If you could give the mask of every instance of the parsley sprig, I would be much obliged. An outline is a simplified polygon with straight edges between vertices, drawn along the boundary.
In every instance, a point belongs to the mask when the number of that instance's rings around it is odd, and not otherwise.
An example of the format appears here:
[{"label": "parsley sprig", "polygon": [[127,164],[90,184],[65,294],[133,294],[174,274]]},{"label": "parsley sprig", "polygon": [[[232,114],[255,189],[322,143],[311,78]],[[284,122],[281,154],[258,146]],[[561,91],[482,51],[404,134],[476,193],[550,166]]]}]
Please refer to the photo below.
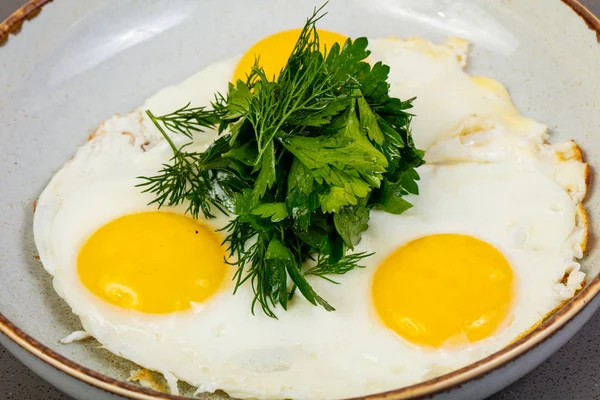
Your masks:
[{"label": "parsley sprig", "polygon": [[[416,168],[423,163],[421,151],[415,148],[410,133],[412,99],[404,101],[389,96],[388,66],[378,62],[371,66],[365,60],[369,55],[367,38],[348,39],[342,47],[337,44],[321,52],[316,24],[324,15],[321,7],[308,19],[286,64],[277,78],[267,76],[258,60],[245,80],[230,84],[227,95],[217,94],[211,108],[185,106],[167,115],[157,116],[146,112],[173,149],[173,159],[155,176],[142,178],[144,191],[153,193],[158,206],[188,204],[187,212],[194,217],[212,218],[215,208],[234,218],[224,229],[227,234],[225,241],[232,264],[237,268],[234,278],[236,291],[241,285],[250,284],[255,294],[252,313],[257,305],[269,316],[276,318],[275,309],[278,305],[287,310],[289,300],[297,290],[310,302],[331,311],[335,309],[316,292],[307,279],[309,275],[321,277],[335,283],[333,276],[344,274],[360,266],[361,260],[370,254],[351,252],[368,226],[369,210],[378,209],[399,215],[412,206],[402,196],[418,193]],[[204,153],[188,152],[186,146],[177,148],[169,134],[183,134],[190,138],[204,128],[217,128],[220,136]]]}]

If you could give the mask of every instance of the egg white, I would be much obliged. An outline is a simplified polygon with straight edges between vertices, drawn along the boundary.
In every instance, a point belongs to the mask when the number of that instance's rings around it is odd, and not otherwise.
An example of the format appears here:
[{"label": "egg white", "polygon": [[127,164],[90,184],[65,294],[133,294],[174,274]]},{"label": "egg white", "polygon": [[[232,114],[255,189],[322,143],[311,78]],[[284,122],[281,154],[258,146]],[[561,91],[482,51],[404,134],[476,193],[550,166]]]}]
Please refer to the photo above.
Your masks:
[{"label": "egg white", "polygon": [[[186,311],[159,316],[120,309],[95,298],[78,280],[75,257],[86,238],[100,226],[122,215],[157,208],[148,205],[153,195],[140,193],[138,176],[154,176],[173,154],[144,113],[148,108],[158,115],[192,101],[192,105],[207,105],[217,90],[224,93],[238,59],[213,64],[179,85],[161,91],[132,113],[107,120],[75,156],[55,175],[39,199],[34,222],[35,239],[43,265],[54,277],[55,289],[81,319],[84,329],[112,352],[165,375],[176,393],[175,377],[198,387],[199,392],[220,389],[239,398],[338,398],[370,394],[416,383],[471,363],[507,345],[579,289],[584,276],[575,260],[581,256],[586,233],[584,216],[579,205],[585,194],[586,165],[572,157],[558,157],[573,151],[573,144],[546,145],[546,126],[519,115],[501,85],[488,80],[473,80],[462,70],[466,62],[466,43],[455,38],[439,46],[416,38],[407,40],[387,39],[371,41],[372,59],[385,61],[391,68],[392,94],[405,99],[416,95],[413,133],[416,144],[427,151],[428,164],[420,168],[420,195],[407,198],[415,207],[398,216],[375,211],[356,251],[376,252],[363,263],[367,266],[338,278],[339,286],[311,277],[315,289],[337,309],[334,313],[311,305],[297,295],[286,312],[278,311],[279,321],[251,312],[252,288],[245,284],[234,297],[230,284],[207,301]],[[371,280],[378,264],[399,246],[412,239],[434,233],[466,233],[486,241],[500,249],[510,262],[516,277],[515,301],[510,320],[492,337],[470,345],[431,350],[409,344],[382,325],[371,305]],[[197,133],[193,146],[201,151],[216,137],[215,131]],[[227,216],[204,222],[217,229],[227,224]],[[185,205],[172,211],[184,213]],[[567,282],[561,281],[566,272],[570,274]]]}]

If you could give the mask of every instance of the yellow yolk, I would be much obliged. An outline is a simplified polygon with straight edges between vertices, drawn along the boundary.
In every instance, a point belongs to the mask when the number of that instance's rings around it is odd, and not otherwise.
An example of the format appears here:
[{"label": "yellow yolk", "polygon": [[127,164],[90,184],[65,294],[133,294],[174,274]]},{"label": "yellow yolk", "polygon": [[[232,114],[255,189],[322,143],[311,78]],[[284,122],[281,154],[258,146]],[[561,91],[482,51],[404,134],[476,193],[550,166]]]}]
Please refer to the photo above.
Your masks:
[{"label": "yellow yolk", "polygon": [[78,256],[77,265],[80,280],[91,292],[110,303],[123,308],[149,313],[167,313],[188,309],[195,303],[202,302],[218,290],[222,283],[226,272],[225,253],[218,236],[210,229],[190,218],[178,214],[158,212],[143,212],[124,216],[108,223],[95,232],[82,247]]},{"label": "yellow yolk", "polygon": [[488,337],[498,330],[508,318],[513,296],[513,272],[508,262],[500,252],[490,244],[470,236],[454,234],[437,234],[416,239],[400,247],[379,266],[373,279],[372,294],[375,307],[383,323],[403,338],[415,344],[437,347],[478,341]]},{"label": "yellow yolk", "polygon": [[[277,76],[286,63],[297,41],[302,30],[300,29],[291,29],[274,34],[263,39],[252,46],[243,56],[236,67],[233,78],[233,83],[239,80],[246,81],[246,77],[250,72],[258,56],[259,58],[259,65],[264,68],[267,77]],[[319,29],[318,32],[321,51],[330,49],[335,43],[339,43],[342,47],[347,37],[334,32]]]}]

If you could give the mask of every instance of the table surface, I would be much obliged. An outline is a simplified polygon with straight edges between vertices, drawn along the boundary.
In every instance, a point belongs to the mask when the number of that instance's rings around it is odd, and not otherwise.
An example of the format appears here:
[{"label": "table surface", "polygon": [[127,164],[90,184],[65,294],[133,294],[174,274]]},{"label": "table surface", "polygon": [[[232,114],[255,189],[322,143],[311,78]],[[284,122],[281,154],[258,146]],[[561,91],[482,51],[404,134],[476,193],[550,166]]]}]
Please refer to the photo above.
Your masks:
[{"label": "table surface", "polygon": [[[595,379],[590,373],[599,372],[600,358],[600,313],[597,313],[576,336],[555,354],[535,370],[504,390],[489,398],[488,400],[580,399],[600,399],[600,377]],[[36,375],[12,356],[7,350],[0,345],[0,399],[13,400],[39,399],[52,400],[73,400],[64,394]],[[0,0],[0,21],[7,17],[10,13],[27,1],[21,0]],[[600,0],[579,0],[596,14],[600,16]]]}]

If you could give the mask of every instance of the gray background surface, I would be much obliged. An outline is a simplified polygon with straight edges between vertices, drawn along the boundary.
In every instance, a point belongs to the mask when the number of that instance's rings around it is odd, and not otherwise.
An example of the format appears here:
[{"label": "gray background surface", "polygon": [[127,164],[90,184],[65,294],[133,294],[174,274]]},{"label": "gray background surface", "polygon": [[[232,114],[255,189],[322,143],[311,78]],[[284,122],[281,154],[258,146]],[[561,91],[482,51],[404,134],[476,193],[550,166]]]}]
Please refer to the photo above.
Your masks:
[{"label": "gray background surface", "polygon": [[[517,382],[487,400],[582,399],[600,399],[600,313],[597,313],[579,333],[552,357],[532,372]],[[34,399],[57,400],[73,400],[54,388],[25,367],[0,345],[0,400],[21,400]],[[0,0],[0,21],[27,1],[25,0]],[[600,15],[600,0],[579,0],[597,15]]]}]

